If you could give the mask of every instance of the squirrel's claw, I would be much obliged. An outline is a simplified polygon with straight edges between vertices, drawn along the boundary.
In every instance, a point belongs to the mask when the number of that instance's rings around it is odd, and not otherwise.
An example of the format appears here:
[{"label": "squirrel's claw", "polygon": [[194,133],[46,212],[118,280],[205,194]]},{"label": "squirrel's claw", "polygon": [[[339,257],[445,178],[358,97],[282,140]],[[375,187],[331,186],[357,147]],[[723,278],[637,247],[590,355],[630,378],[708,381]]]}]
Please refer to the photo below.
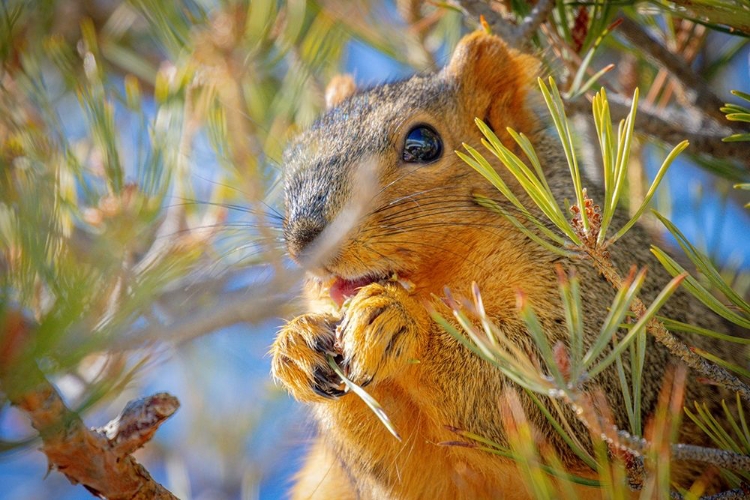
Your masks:
[{"label": "squirrel's claw", "polygon": [[317,394],[328,399],[335,399],[347,393],[344,390],[340,389],[340,384],[335,385],[319,372],[317,369],[314,375],[315,384],[310,388]]},{"label": "squirrel's claw", "polygon": [[315,368],[313,375],[314,384],[312,386],[313,391],[317,394],[328,399],[335,399],[342,396],[347,392],[344,389],[343,384],[339,376],[329,367],[326,369],[320,366]]},{"label": "squirrel's claw", "polygon": [[[319,313],[301,316],[286,324],[279,333],[271,351],[273,376],[287,388],[293,397],[303,402],[318,402],[337,398],[345,394],[343,382],[328,364],[327,356],[333,352],[335,338],[334,325],[336,319]],[[337,360],[341,360],[340,355]]]}]

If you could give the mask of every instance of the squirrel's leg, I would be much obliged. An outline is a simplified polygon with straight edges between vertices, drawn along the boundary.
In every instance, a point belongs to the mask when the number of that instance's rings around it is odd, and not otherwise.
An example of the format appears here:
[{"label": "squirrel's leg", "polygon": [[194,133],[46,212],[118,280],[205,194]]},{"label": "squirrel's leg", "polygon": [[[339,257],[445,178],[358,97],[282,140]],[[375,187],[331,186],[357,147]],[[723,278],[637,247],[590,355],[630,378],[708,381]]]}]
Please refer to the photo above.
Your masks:
[{"label": "squirrel's leg", "polygon": [[351,380],[361,385],[387,380],[404,368],[409,363],[418,361],[430,327],[430,318],[426,308],[407,292],[399,283],[388,283],[383,284],[374,283],[362,288],[352,300],[338,329],[338,343],[344,357],[343,364]]},{"label": "squirrel's leg", "polygon": [[[281,329],[272,348],[272,372],[297,400],[310,403],[320,417],[321,435],[309,455],[292,491],[292,498],[354,498],[356,491],[348,479],[355,476],[358,488],[365,492],[378,491],[369,468],[377,465],[392,474],[395,481],[410,456],[415,445],[411,437],[408,453],[399,453],[394,440],[357,396],[343,392],[343,383],[328,365],[327,354],[335,354],[337,361],[356,383],[363,385],[368,381],[373,382],[372,391],[384,381],[393,380],[395,373],[409,373],[410,360],[418,359],[429,334],[429,316],[425,308],[398,283],[372,284],[362,288],[348,305],[343,318],[328,314],[309,313],[293,319]],[[400,422],[409,435],[416,430],[406,424],[417,419],[413,403],[398,402],[393,399],[406,394],[386,382],[387,394],[375,393],[388,407],[390,416]],[[339,454],[333,454],[324,439],[338,443]],[[345,470],[339,460],[344,460],[351,469]]]},{"label": "squirrel's leg", "polygon": [[290,492],[290,500],[323,500],[336,499],[347,500],[356,498],[356,493],[343,467],[319,436],[310,449],[303,466],[296,475],[293,488]]}]

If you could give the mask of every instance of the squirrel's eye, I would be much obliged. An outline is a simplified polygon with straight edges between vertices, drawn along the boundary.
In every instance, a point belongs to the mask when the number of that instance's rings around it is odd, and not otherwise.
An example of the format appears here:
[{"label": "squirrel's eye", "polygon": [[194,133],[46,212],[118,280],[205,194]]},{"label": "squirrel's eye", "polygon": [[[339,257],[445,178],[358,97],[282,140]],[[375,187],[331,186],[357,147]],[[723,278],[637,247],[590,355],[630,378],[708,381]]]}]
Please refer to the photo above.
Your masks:
[{"label": "squirrel's eye", "polygon": [[437,132],[431,127],[424,125],[418,125],[411,130],[407,135],[405,141],[402,156],[404,161],[408,163],[428,163],[436,160],[441,156],[443,148],[441,139]]}]

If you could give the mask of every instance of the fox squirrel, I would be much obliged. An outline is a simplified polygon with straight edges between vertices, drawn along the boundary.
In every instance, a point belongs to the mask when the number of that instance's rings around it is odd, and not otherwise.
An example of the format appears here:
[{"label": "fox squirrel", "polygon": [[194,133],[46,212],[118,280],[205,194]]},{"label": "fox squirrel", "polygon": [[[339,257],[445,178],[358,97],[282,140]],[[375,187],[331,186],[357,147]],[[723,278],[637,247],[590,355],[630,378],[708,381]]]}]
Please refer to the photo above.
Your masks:
[{"label": "fox squirrel", "polygon": [[[327,91],[328,112],[290,145],[285,154],[285,237],[291,257],[301,260],[317,238],[356,197],[356,167],[369,162],[374,165],[378,188],[355,226],[333,253],[321,260],[309,278],[310,311],[283,326],[272,348],[272,372],[297,400],[309,403],[320,431],[292,491],[292,498],[338,499],[355,498],[525,498],[529,496],[513,462],[476,449],[435,445],[455,438],[448,425],[506,444],[498,398],[511,382],[445,332],[431,318],[424,306],[449,289],[456,295],[470,296],[471,282],[478,283],[487,313],[494,322],[531,352],[533,344],[516,310],[516,290],[524,291],[552,342],[568,337],[554,268],[576,269],[581,281],[586,336],[593,339],[616,292],[589,264],[550,253],[529,239],[503,218],[475,202],[477,194],[505,203],[486,180],[451,152],[464,142],[477,146],[482,138],[473,120],[481,117],[507,146],[512,144],[505,127],[527,134],[538,151],[551,189],[559,199],[574,199],[566,161],[555,139],[547,135],[535,87],[541,63],[533,57],[510,48],[498,37],[478,32],[465,36],[442,71],[358,92],[349,78],[336,78]],[[640,294],[646,301],[652,300],[670,277],[649,254],[649,237],[637,227],[610,250],[622,274],[631,264],[649,265],[649,277]],[[398,443],[359,397],[343,392],[340,379],[328,365],[326,354],[334,352],[351,380],[360,385],[378,400],[404,439]],[[652,412],[671,356],[650,339],[643,385],[643,415]],[[690,295],[678,290],[662,311],[669,317],[723,331],[727,328]],[[547,438],[570,469],[591,477],[527,395],[519,393],[530,422]],[[618,425],[625,429],[626,415],[615,369],[600,374],[595,382],[605,391]],[[702,400],[720,416],[720,400],[730,395],[722,389],[689,379],[685,401]],[[742,353],[706,339],[690,337],[689,344],[707,347],[726,359],[738,361]],[[685,421],[681,440],[709,446],[701,431]],[[700,467],[690,464],[675,464],[677,481],[698,478]],[[598,489],[575,485],[580,498],[599,498]],[[521,198],[521,189],[498,164],[496,169]],[[330,303],[340,306],[346,297],[351,298],[344,313]],[[588,436],[582,425],[574,431]]]}]

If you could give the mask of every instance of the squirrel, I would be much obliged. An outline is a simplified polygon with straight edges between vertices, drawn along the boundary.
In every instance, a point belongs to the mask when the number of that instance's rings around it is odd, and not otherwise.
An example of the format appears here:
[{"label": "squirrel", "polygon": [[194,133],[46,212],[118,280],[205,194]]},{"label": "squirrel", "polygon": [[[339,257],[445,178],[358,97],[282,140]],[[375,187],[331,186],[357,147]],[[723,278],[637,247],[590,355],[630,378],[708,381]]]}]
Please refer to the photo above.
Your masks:
[{"label": "squirrel", "polygon": [[[427,308],[449,289],[456,295],[470,296],[473,281],[481,290],[485,309],[496,325],[531,352],[533,343],[516,310],[516,290],[524,291],[552,344],[568,337],[555,269],[575,270],[580,279],[586,336],[593,338],[604,319],[616,291],[586,262],[551,253],[528,238],[503,217],[477,203],[477,195],[506,203],[492,185],[451,152],[465,142],[478,147],[481,135],[473,120],[480,117],[506,145],[514,144],[505,127],[527,135],[539,154],[547,181],[558,199],[574,198],[566,161],[557,141],[549,135],[536,88],[541,63],[536,57],[511,48],[498,36],[477,32],[463,37],[443,70],[364,90],[356,89],[350,77],[335,77],[326,91],[327,112],[290,144],[284,154],[286,213],[283,232],[291,258],[302,262],[337,218],[363,197],[357,169],[370,164],[377,187],[365,197],[365,208],[335,250],[318,259],[308,274],[309,311],[282,326],[271,349],[273,375],[297,400],[309,404],[319,431],[291,491],[292,498],[333,499],[362,498],[530,498],[513,461],[477,449],[436,444],[456,439],[449,425],[507,445],[499,405],[504,388],[514,386],[501,372],[468,350],[433,321]],[[633,264],[648,265],[649,275],[640,293],[645,302],[652,300],[671,277],[649,253],[650,237],[637,226],[609,251],[622,274]],[[653,412],[666,370],[673,359],[665,349],[649,338],[642,391],[643,418]],[[597,477],[569,449],[523,390],[518,394],[529,421],[552,445],[567,467],[582,476]],[[661,310],[667,317],[721,331],[728,327],[688,293],[678,290]],[[326,358],[332,352],[350,380],[366,389],[381,405],[404,440],[398,443],[360,398],[346,391]],[[734,396],[724,389],[699,382],[689,375],[685,402],[700,401],[721,419],[721,400]],[[594,381],[607,396],[616,424],[625,429],[627,417],[615,368],[600,373]],[[693,335],[687,341],[736,363],[746,358],[741,349]],[[673,480],[689,486],[706,467],[686,462],[673,464]],[[680,441],[711,446],[709,439],[690,420],[682,423]],[[492,165],[522,200],[524,192],[498,162]],[[599,489],[574,484],[579,498],[600,498]],[[573,430],[585,439],[589,432],[581,424]]]}]

